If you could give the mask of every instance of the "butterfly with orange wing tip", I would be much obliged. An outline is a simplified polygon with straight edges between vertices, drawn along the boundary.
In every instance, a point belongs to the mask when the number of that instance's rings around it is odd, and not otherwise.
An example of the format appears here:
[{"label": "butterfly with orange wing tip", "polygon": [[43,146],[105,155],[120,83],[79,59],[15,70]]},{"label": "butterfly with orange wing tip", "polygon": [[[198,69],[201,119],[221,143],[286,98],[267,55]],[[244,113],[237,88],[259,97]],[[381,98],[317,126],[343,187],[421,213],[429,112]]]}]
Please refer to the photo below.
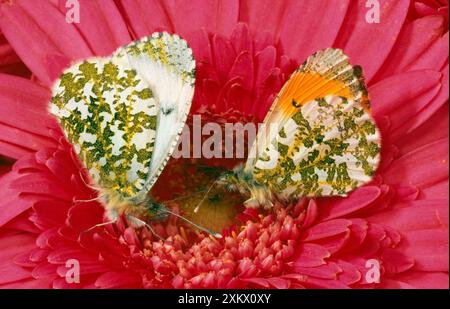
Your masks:
[{"label": "butterfly with orange wing tip", "polygon": [[317,52],[311,56],[294,72],[278,94],[264,121],[264,129],[259,131],[245,164],[223,174],[215,183],[229,190],[238,191],[248,198],[245,203],[245,207],[258,207],[271,208],[275,201],[291,202],[303,197],[336,196],[344,196],[351,191],[371,180],[379,163],[381,142],[379,131],[370,113],[370,104],[361,68],[350,64],[346,55],[339,49],[328,48]]}]

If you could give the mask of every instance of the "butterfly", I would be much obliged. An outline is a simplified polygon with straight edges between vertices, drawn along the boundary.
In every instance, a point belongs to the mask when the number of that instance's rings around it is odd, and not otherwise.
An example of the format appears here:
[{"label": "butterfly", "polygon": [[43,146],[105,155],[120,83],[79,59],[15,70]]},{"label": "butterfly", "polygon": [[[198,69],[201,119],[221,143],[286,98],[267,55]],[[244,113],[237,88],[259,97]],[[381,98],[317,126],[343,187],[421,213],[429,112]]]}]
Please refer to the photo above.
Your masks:
[{"label": "butterfly", "polygon": [[381,139],[376,124],[370,114],[370,104],[361,67],[351,65],[347,56],[340,49],[328,48],[317,52],[308,58],[290,77],[277,96],[264,120],[264,129],[259,131],[245,163],[231,171],[225,173],[215,182],[229,190],[237,191],[248,197],[245,203],[245,207],[258,207],[271,208],[277,200],[291,202],[302,197],[343,196],[372,179],[380,160]]},{"label": "butterfly", "polygon": [[58,120],[66,136],[94,182],[108,217],[114,222],[120,214],[124,214],[134,222],[145,223],[140,218],[147,218],[151,220],[164,219],[169,214],[177,215],[164,206],[155,202],[148,194],[175,148],[186,121],[193,97],[195,78],[195,62],[192,51],[185,40],[178,36],[162,32],[146,37],[119,48],[109,57],[95,57],[77,62],[63,72],[52,88],[50,111]]}]

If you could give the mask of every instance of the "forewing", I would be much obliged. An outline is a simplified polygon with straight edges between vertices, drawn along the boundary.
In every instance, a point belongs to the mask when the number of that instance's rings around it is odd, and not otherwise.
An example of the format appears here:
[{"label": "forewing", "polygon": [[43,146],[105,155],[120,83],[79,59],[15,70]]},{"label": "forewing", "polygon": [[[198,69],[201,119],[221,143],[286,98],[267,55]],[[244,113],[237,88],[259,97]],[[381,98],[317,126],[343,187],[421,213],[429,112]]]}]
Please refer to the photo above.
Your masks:
[{"label": "forewing", "polygon": [[370,181],[379,162],[380,136],[377,127],[370,114],[368,98],[360,67],[351,67],[346,56],[339,50],[327,49],[312,56],[298,69],[283,88],[266,119],[266,124],[276,123],[280,125],[274,138],[267,138],[256,158],[247,160],[246,170],[252,173],[256,182],[267,186],[281,197],[287,199],[294,197],[315,196],[344,195],[359,186]]},{"label": "forewing", "polygon": [[74,146],[75,150],[98,186],[105,189],[114,191],[124,198],[130,198],[136,196],[144,187],[147,176],[153,151],[156,132],[157,113],[156,100],[147,82],[138,75],[127,63],[117,59],[92,58],[75,64],[65,71],[53,87],[53,96],[51,101],[50,112],[56,116],[60,123],[67,138]]},{"label": "forewing", "polygon": [[273,126],[278,129],[282,126],[298,111],[299,107],[317,98],[323,98],[329,95],[341,96],[345,98],[359,101],[365,110],[369,113],[369,102],[360,66],[353,67],[349,62],[348,57],[339,49],[328,48],[317,52],[308,58],[290,77],[277,96],[268,113],[264,121],[265,127],[258,132],[257,138],[250,152],[251,156],[247,162],[246,170],[251,170],[260,154],[268,147],[278,130],[274,131]]},{"label": "forewing", "polygon": [[174,150],[184,126],[191,104],[194,91],[195,75],[195,63],[192,51],[185,41],[178,36],[165,33],[154,33],[153,35],[134,42],[116,52],[116,56],[129,63],[150,86],[158,103],[158,124],[151,166],[144,190],[149,190],[163,169]]}]

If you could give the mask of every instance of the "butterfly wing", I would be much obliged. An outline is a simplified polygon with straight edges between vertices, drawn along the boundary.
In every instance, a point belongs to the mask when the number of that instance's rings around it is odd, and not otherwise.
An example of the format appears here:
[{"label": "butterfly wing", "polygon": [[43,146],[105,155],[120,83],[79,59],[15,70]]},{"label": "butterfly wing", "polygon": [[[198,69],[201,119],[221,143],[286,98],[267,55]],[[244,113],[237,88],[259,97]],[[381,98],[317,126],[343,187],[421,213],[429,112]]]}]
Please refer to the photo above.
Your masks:
[{"label": "butterfly wing", "polygon": [[150,37],[146,37],[118,50],[116,56],[129,64],[150,86],[158,103],[157,128],[155,144],[149,173],[145,185],[144,191],[148,191],[154,183],[172,154],[175,148],[186,121],[190,108],[194,91],[195,75],[195,63],[192,51],[186,42],[178,36],[165,33],[155,33]]},{"label": "butterfly wing", "polygon": [[58,119],[66,136],[72,144],[94,180],[100,187],[118,194],[123,199],[142,199],[146,195],[161,172],[176,145],[189,111],[194,89],[195,75],[195,64],[192,53],[186,42],[177,36],[164,33],[155,33],[151,37],[147,37],[120,48],[109,58],[93,58],[75,64],[65,71],[53,88],[53,95],[50,110]]},{"label": "butterfly wing", "polygon": [[348,99],[358,99],[361,103],[366,111],[369,112],[369,102],[360,66],[352,67],[348,61],[348,57],[339,49],[328,48],[317,52],[308,58],[291,76],[280,91],[266,116],[264,120],[264,129],[259,131],[256,141],[250,151],[251,156],[247,162],[247,167],[251,168],[254,164],[260,153],[265,150],[277,133],[276,128],[280,127],[297,112],[299,106],[303,105],[317,98],[322,98],[328,95],[342,96]]},{"label": "butterfly wing", "polygon": [[56,116],[60,123],[66,136],[85,165],[93,179],[102,189],[113,191],[123,198],[130,198],[136,196],[144,187],[147,176],[154,147],[156,132],[158,107],[154,95],[147,82],[143,79],[130,67],[119,59],[93,58],[75,64],[66,70],[52,88],[53,96],[51,101],[50,112]]},{"label": "butterfly wing", "polygon": [[254,158],[247,161],[245,169],[252,174],[255,181],[268,187],[279,196],[286,199],[291,197],[312,196],[344,195],[355,188],[371,180],[379,161],[380,137],[375,123],[370,115],[368,97],[360,68],[351,66],[346,55],[342,51],[335,49],[326,49],[311,56],[291,77],[281,91],[265,120],[265,125],[278,124],[278,129],[274,137],[269,137],[267,132],[260,132],[257,141],[253,147]]}]

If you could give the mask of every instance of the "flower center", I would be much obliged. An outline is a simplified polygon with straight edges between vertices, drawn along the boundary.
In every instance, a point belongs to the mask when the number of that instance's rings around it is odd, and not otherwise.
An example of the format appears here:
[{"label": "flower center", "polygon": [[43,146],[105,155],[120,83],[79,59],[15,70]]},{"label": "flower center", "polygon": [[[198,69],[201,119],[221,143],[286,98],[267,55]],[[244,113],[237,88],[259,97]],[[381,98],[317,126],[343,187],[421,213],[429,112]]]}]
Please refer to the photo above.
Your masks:
[{"label": "flower center", "polygon": [[[241,225],[236,218],[244,209],[243,204],[245,197],[237,193],[228,191],[216,182],[224,172],[231,170],[238,164],[242,163],[242,159],[218,158],[205,159],[179,158],[170,161],[151,192],[158,202],[176,211],[187,219],[205,228],[218,233],[225,229]],[[224,125],[226,121],[235,123],[239,122],[244,124],[253,120],[235,111],[231,111],[222,115],[216,115],[205,111],[201,115],[205,123],[212,122]],[[176,220],[175,225],[191,230],[196,230],[181,220]],[[186,124],[192,126],[191,118]],[[225,143],[226,136],[222,136],[223,143]],[[209,136],[203,136],[205,140]],[[243,143],[247,146],[247,140]]]}]

